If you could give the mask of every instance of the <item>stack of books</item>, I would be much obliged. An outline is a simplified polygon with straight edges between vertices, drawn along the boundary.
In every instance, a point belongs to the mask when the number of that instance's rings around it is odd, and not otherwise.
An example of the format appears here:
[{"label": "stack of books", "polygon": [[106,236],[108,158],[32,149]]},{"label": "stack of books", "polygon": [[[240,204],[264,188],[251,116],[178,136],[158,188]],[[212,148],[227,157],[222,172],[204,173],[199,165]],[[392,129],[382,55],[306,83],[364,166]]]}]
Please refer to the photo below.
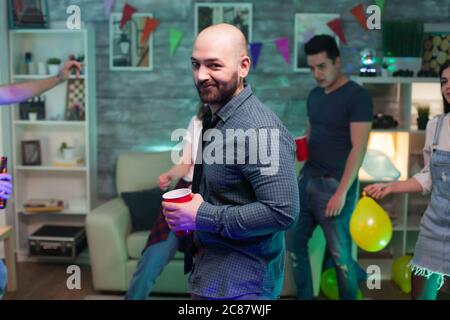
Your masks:
[{"label": "stack of books", "polygon": [[32,199],[27,201],[24,205],[24,211],[27,213],[50,212],[59,212],[63,211],[65,207],[64,202],[63,200],[51,199]]},{"label": "stack of books", "polygon": [[78,167],[83,165],[84,163],[84,159],[68,159],[70,160],[62,159],[59,158],[53,161],[53,165],[56,167]]}]

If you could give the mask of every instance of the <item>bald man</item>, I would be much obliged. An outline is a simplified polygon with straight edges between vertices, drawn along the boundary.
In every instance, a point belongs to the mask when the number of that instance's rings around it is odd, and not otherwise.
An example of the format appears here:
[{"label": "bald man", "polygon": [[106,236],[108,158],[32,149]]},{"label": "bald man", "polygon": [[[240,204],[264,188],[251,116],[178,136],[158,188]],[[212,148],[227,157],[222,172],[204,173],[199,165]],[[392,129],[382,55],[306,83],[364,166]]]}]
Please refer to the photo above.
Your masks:
[{"label": "bald man", "polygon": [[193,244],[190,251],[195,259],[189,278],[188,289],[193,299],[277,299],[280,295],[284,273],[285,255],[284,231],[294,223],[299,211],[299,202],[294,163],[295,146],[292,137],[276,115],[263,105],[254,95],[250,87],[244,80],[249,73],[251,62],[247,52],[247,42],[240,30],[231,25],[219,24],[204,29],[196,39],[191,58],[193,79],[202,102],[209,105],[209,116],[205,116],[203,137],[197,157],[192,188],[194,195],[192,201],[183,204],[163,203],[164,214],[171,229],[193,231]]}]

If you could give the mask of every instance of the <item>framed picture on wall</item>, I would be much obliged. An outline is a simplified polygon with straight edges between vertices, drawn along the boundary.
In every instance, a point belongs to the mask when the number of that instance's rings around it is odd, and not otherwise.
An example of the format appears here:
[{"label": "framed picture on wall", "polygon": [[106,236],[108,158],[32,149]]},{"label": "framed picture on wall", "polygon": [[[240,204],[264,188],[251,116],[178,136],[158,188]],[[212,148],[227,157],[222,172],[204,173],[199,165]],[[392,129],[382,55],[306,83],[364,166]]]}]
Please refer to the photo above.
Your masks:
[{"label": "framed picture on wall", "polygon": [[41,150],[40,141],[38,140],[30,140],[26,141],[22,141],[21,143],[22,151],[22,164],[26,166],[33,166],[42,165],[41,158]]},{"label": "framed picture on wall", "polygon": [[9,21],[10,29],[33,28],[48,28],[49,24],[48,18],[49,16],[48,11],[49,13],[47,0],[8,0],[9,14]]},{"label": "framed picture on wall", "polygon": [[147,18],[151,18],[154,16],[150,13],[135,13],[122,29],[120,28],[120,24],[122,17],[122,13],[112,13],[110,16],[109,26],[110,34],[109,53],[110,57],[110,70],[143,71],[149,71],[153,70],[153,38],[152,34],[141,43],[141,38]]},{"label": "framed picture on wall", "polygon": [[234,25],[242,31],[248,42],[252,41],[252,3],[195,3],[195,36],[197,34],[210,25],[221,23],[226,23]]},{"label": "framed picture on wall", "polygon": [[328,26],[327,23],[341,16],[338,14],[315,14],[297,13],[295,15],[294,38],[294,71],[301,72],[309,72],[309,68],[307,65],[306,57],[304,53],[304,45],[315,35],[325,34],[333,36],[339,47],[339,39]]}]

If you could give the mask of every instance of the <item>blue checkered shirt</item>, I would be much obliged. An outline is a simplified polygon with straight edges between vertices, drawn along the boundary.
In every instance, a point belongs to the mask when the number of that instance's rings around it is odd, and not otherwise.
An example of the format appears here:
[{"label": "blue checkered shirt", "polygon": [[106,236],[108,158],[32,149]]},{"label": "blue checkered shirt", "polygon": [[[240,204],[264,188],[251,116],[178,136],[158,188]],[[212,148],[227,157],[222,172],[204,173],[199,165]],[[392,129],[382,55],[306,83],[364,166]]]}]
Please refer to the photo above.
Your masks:
[{"label": "blue checkered shirt", "polygon": [[[200,186],[200,193],[205,201],[199,208],[196,220],[197,230],[194,235],[194,242],[199,251],[194,260],[194,266],[189,277],[189,292],[205,297],[216,298],[231,298],[253,293],[275,298],[280,295],[283,280],[285,263],[285,230],[295,222],[299,212],[299,195],[294,166],[295,156],[295,144],[293,138],[277,116],[260,102],[253,94],[250,86],[246,86],[243,91],[234,97],[215,114],[221,118],[216,127],[223,135],[223,140],[213,138],[205,144],[204,152],[223,158],[223,164],[207,163],[203,159],[203,174]],[[256,132],[269,131],[267,143],[259,142],[255,152],[254,144],[247,141],[239,143],[234,139],[225,139],[227,129],[257,130]],[[261,171],[271,166],[259,156],[257,162],[251,161],[254,156],[262,154],[270,155],[278,157],[278,167],[271,171]],[[245,148],[244,161],[238,159],[237,150]],[[231,143],[236,147],[231,155],[226,152]],[[278,140],[272,139],[270,132],[278,131]],[[220,149],[223,151],[223,155],[215,153]],[[207,152],[208,148],[216,150],[216,152]],[[234,160],[234,164],[230,164],[230,160]]]}]

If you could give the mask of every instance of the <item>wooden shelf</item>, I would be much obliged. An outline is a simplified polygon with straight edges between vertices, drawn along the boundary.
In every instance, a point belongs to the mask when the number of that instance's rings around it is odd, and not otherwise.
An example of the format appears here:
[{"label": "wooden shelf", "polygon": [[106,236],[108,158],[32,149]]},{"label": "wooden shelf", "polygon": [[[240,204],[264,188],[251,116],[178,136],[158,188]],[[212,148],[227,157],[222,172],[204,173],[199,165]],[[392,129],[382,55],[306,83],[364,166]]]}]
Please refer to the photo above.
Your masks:
[{"label": "wooden shelf", "polygon": [[78,211],[66,210],[59,212],[36,212],[34,213],[26,212],[23,210],[20,211],[20,213],[24,216],[29,216],[48,215],[75,215],[73,216],[79,215],[84,216],[88,214],[87,210],[85,208],[84,211]]},{"label": "wooden shelf", "polygon": [[23,171],[78,171],[82,172],[87,170],[88,169],[84,166],[74,167],[67,167],[47,166],[23,166],[19,165],[21,166],[15,166],[16,170]]},{"label": "wooden shelf", "polygon": [[359,83],[372,84],[370,83],[377,84],[394,84],[398,83],[402,84],[419,83],[439,83],[440,81],[438,78],[414,77],[367,77],[352,76],[351,79]]},{"label": "wooden shelf", "polygon": [[10,31],[11,33],[16,34],[22,34],[43,35],[56,35],[60,34],[63,35],[72,34],[77,34],[80,36],[84,34],[86,30],[79,30],[59,29],[15,29]]},{"label": "wooden shelf", "polygon": [[20,212],[23,216],[27,216],[48,215],[86,215],[88,214],[88,210],[86,201],[83,199],[69,199],[63,201],[66,203],[66,207],[62,210],[64,211],[56,212],[26,212],[22,205]]},{"label": "wooden shelf", "polygon": [[41,120],[32,121],[26,120],[15,120],[14,123],[15,125],[26,126],[79,126],[84,127],[86,123],[85,121],[61,121]]},{"label": "wooden shelf", "polygon": [[403,133],[407,133],[411,132],[407,129],[401,128],[394,128],[390,129],[372,129],[371,132],[378,133],[386,133],[384,132],[391,133],[395,133],[399,132]]},{"label": "wooden shelf", "polygon": [[[49,75],[51,74],[43,75],[27,75],[19,74],[15,74],[11,76],[15,79],[31,80],[46,79],[56,75]],[[85,77],[84,75],[80,75],[80,77],[74,76],[76,75],[72,75],[71,74],[70,79],[85,79]]]}]

